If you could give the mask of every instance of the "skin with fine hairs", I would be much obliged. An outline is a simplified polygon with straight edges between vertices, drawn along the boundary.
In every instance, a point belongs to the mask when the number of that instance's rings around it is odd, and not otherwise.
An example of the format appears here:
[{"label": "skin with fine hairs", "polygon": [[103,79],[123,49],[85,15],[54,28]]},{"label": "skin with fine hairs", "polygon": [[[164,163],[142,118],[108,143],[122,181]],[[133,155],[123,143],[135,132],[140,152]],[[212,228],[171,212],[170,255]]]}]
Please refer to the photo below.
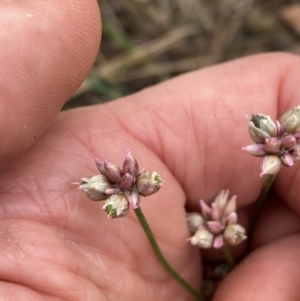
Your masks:
[{"label": "skin with fine hairs", "polygon": [[[184,206],[197,211],[199,198],[210,202],[222,188],[238,196],[237,203],[243,216],[243,223],[247,225],[248,211],[244,207],[255,202],[265,179],[259,177],[261,160],[250,156],[240,149],[251,142],[245,115],[260,113],[277,118],[285,111],[300,103],[300,58],[286,54],[267,54],[250,57],[189,73],[111,103],[59,113],[60,108],[81,83],[92,65],[98,49],[100,38],[100,17],[96,1],[86,0],[0,2],[0,39],[1,43],[0,64],[0,132],[1,136],[0,159],[0,295],[5,300],[70,300],[74,301],[193,300],[191,296],[161,268],[132,210],[125,218],[110,220],[101,208],[104,203],[91,201],[71,183],[97,173],[93,158],[107,159],[121,165],[129,148],[141,166],[159,173],[166,182],[157,194],[142,199],[141,206],[165,256],[177,271],[197,289],[201,286],[201,259],[220,259],[220,253],[202,252],[185,241],[189,236],[184,215]],[[281,169],[274,185],[275,192],[257,224],[252,243],[253,250],[222,283],[215,294],[214,301],[233,301],[298,300],[299,289],[300,239],[299,230],[300,196],[297,189],[300,178],[299,165],[296,161],[294,167]],[[243,256],[243,245],[236,251],[235,256]]]}]

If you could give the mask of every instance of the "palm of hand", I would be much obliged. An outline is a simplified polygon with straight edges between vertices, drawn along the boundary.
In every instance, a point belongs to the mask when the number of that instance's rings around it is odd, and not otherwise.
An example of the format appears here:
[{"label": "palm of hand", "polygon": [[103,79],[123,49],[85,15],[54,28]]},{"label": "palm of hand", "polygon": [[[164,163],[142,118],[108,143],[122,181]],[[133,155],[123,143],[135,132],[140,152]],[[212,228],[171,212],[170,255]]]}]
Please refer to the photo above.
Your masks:
[{"label": "palm of hand", "polygon": [[[84,110],[64,113],[50,130],[32,149],[6,168],[1,174],[2,208],[2,250],[1,255],[2,275],[7,281],[7,287],[3,286],[8,299],[13,300],[14,296],[27,296],[21,300],[54,300],[58,298],[64,300],[134,300],[138,298],[142,300],[179,300],[184,296],[191,298],[162,268],[155,257],[141,228],[132,212],[124,218],[112,220],[108,218],[101,208],[103,203],[91,201],[71,183],[79,180],[81,176],[87,176],[98,173],[92,161],[97,149],[105,141],[110,140],[100,128],[96,129],[91,125],[96,123],[94,110]],[[190,268],[199,262],[197,252],[189,247],[185,240],[187,233],[182,206],[171,206],[164,200],[168,195],[173,197],[172,192],[167,191],[155,197],[144,199],[142,204],[149,213],[149,222],[153,224],[158,240],[166,254],[184,276],[197,286],[199,279],[196,275],[201,266]],[[181,197],[173,198],[173,202],[183,204],[182,193],[178,193]],[[167,178],[171,178],[161,163],[161,169]],[[130,139],[128,134],[121,129],[124,140]],[[100,107],[96,115],[101,115]],[[167,218],[163,212],[168,212]]]},{"label": "palm of hand", "polygon": [[[241,148],[250,141],[242,114],[261,113],[277,116],[299,102],[299,58],[281,55],[259,56],[189,74],[110,105],[63,113],[47,133],[43,135],[31,149],[14,161],[5,162],[32,144],[33,136],[39,136],[61,105],[74,91],[89,69],[97,50],[99,34],[99,17],[95,1],[70,0],[59,3],[60,14],[54,1],[34,5],[30,3],[1,3],[15,18],[8,14],[1,15],[1,33],[5,32],[7,52],[1,52],[1,67],[9,75],[1,80],[0,119],[1,123],[0,174],[1,208],[0,295],[6,300],[194,300],[163,269],[156,259],[133,213],[119,220],[108,220],[99,203],[92,202],[71,183],[98,172],[92,161],[95,155],[120,164],[124,158],[126,148],[130,148],[142,167],[156,171],[167,181],[159,193],[143,200],[141,205],[165,256],[178,272],[196,288],[200,286],[201,268],[198,250],[192,248],[186,241],[188,234],[184,219],[185,202],[193,210],[198,210],[197,201],[201,198],[211,200],[221,189],[228,188],[238,196],[238,207],[254,203],[263,182],[259,177],[259,161],[242,154]],[[280,172],[275,188],[282,200],[266,211],[254,237],[254,245],[259,248],[235,269],[218,289],[214,301],[257,300],[298,300],[299,235],[294,233],[299,230],[299,195],[298,191],[299,173],[296,167]],[[30,68],[20,68],[14,64],[16,53],[21,66],[31,61]],[[32,9],[33,20],[24,19],[24,10]],[[51,27],[51,35],[40,34],[38,39],[31,39],[34,34],[47,32]],[[204,258],[217,259],[219,255],[203,253]],[[12,88],[11,82],[19,82],[17,93]],[[260,246],[272,239],[273,243],[265,247]],[[62,27],[67,38],[61,39]],[[38,48],[43,59],[36,55]],[[24,40],[38,43],[22,43]]]}]

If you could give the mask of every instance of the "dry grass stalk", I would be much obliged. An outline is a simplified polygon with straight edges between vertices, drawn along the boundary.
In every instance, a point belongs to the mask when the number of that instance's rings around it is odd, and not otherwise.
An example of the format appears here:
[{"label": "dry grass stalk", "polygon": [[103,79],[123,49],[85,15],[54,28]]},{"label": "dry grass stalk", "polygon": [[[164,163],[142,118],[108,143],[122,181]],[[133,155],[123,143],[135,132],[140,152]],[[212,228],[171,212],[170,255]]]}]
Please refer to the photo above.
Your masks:
[{"label": "dry grass stalk", "polygon": [[78,95],[88,90],[99,78],[112,79],[115,75],[123,70],[131,67],[154,56],[166,51],[175,45],[175,44],[184,39],[199,32],[199,28],[194,25],[184,25],[171,31],[155,40],[136,47],[132,52],[120,56],[106,62],[98,67],[96,67],[92,70],[90,78],[84,81],[82,85],[75,94]]}]

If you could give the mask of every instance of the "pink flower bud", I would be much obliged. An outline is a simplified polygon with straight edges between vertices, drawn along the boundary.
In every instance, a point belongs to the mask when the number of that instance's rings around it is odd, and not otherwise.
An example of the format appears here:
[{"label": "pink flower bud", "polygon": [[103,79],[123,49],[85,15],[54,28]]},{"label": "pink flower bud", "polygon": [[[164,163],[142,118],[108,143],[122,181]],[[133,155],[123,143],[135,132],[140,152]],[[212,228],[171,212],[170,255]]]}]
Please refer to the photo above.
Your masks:
[{"label": "pink flower bud", "polygon": [[208,220],[210,218],[211,214],[211,208],[206,204],[204,200],[200,200],[199,203],[201,210],[201,212],[205,219]]},{"label": "pink flower bud", "polygon": [[134,183],[134,179],[132,175],[128,173],[124,174],[126,175],[121,176],[121,178],[120,178],[118,183],[119,187],[123,190],[127,190],[131,188],[132,188],[132,187]]},{"label": "pink flower bud", "polygon": [[254,156],[256,156],[261,157],[266,155],[265,145],[263,144],[253,144],[242,148],[242,150],[243,150]]},{"label": "pink flower bud", "polygon": [[218,234],[221,233],[224,228],[223,224],[219,221],[208,221],[207,224],[208,229],[214,234]]},{"label": "pink flower bud", "polygon": [[125,160],[123,164],[123,173],[128,173],[132,175],[133,177],[137,177],[138,176],[140,172],[139,170],[139,166],[137,161],[133,156],[129,149],[127,149],[127,152]]},{"label": "pink flower bud", "polygon": [[300,141],[300,131],[299,131],[293,135],[295,138],[297,143],[299,143]]},{"label": "pink flower bud", "polygon": [[125,193],[124,194],[129,203],[133,209],[135,209],[139,207],[140,203],[140,197],[138,193],[139,192],[133,191],[125,191]]},{"label": "pink flower bud", "polygon": [[117,218],[125,216],[128,212],[129,210],[129,206],[128,202],[126,198],[123,194],[113,194],[106,200],[104,205],[102,208],[108,213],[108,217],[111,218]]},{"label": "pink flower bud", "polygon": [[279,156],[271,155],[264,157],[264,158],[261,165],[261,169],[262,171],[260,175],[261,177],[266,174],[275,174],[279,172],[282,166],[283,166],[281,160],[277,157]]},{"label": "pink flower bud", "polygon": [[282,145],[285,150],[288,150],[294,147],[295,147],[296,143],[296,138],[294,136],[290,135],[285,135],[281,140]]},{"label": "pink flower bud", "polygon": [[106,174],[108,179],[113,183],[117,183],[121,176],[121,170],[117,165],[113,163],[108,161],[104,161],[104,165]]},{"label": "pink flower bud", "polygon": [[285,132],[284,128],[282,126],[279,122],[279,121],[276,120],[275,124],[276,122],[277,133],[277,137],[281,137]]},{"label": "pink flower bud", "polygon": [[224,244],[224,240],[223,235],[219,235],[214,238],[213,247],[217,249],[221,248],[221,246],[222,248]]},{"label": "pink flower bud", "polygon": [[104,165],[104,161],[100,161],[96,156],[95,158],[95,162],[98,169],[102,175],[106,176],[106,173]]},{"label": "pink flower bud", "polygon": [[107,189],[105,191],[106,194],[109,195],[116,194],[120,193],[120,189],[117,185],[113,185],[111,186]]},{"label": "pink flower bud", "polygon": [[280,158],[281,162],[286,166],[290,167],[293,166],[294,162],[294,159],[292,155],[288,153],[284,153]]},{"label": "pink flower bud", "polygon": [[270,137],[272,138],[266,138],[265,141],[265,149],[267,153],[276,154],[280,153],[281,149],[281,142],[278,138],[274,137]]},{"label": "pink flower bud", "polygon": [[148,196],[153,194],[157,192],[162,186],[164,182],[160,176],[155,172],[145,172],[138,177],[136,181],[136,187],[140,195],[144,196]]},{"label": "pink flower bud", "polygon": [[299,160],[300,158],[300,144],[297,144],[293,149],[291,152],[292,155],[294,160]]},{"label": "pink flower bud", "polygon": [[221,213],[219,209],[214,202],[211,205],[211,217],[213,221],[219,221],[221,217]]}]

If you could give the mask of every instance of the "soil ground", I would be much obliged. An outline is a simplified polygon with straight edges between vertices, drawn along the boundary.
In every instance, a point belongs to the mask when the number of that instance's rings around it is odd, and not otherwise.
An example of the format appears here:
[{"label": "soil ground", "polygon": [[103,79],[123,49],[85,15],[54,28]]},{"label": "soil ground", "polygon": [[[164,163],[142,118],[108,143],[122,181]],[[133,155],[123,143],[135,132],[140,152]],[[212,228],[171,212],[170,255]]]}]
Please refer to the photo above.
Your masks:
[{"label": "soil ground", "polygon": [[103,26],[103,34],[101,47],[92,71],[72,99],[66,104],[64,109],[106,102],[137,91],[185,72],[241,57],[258,53],[277,51],[283,51],[300,55],[300,1],[284,0],[146,0],[98,0],[101,10]]}]

